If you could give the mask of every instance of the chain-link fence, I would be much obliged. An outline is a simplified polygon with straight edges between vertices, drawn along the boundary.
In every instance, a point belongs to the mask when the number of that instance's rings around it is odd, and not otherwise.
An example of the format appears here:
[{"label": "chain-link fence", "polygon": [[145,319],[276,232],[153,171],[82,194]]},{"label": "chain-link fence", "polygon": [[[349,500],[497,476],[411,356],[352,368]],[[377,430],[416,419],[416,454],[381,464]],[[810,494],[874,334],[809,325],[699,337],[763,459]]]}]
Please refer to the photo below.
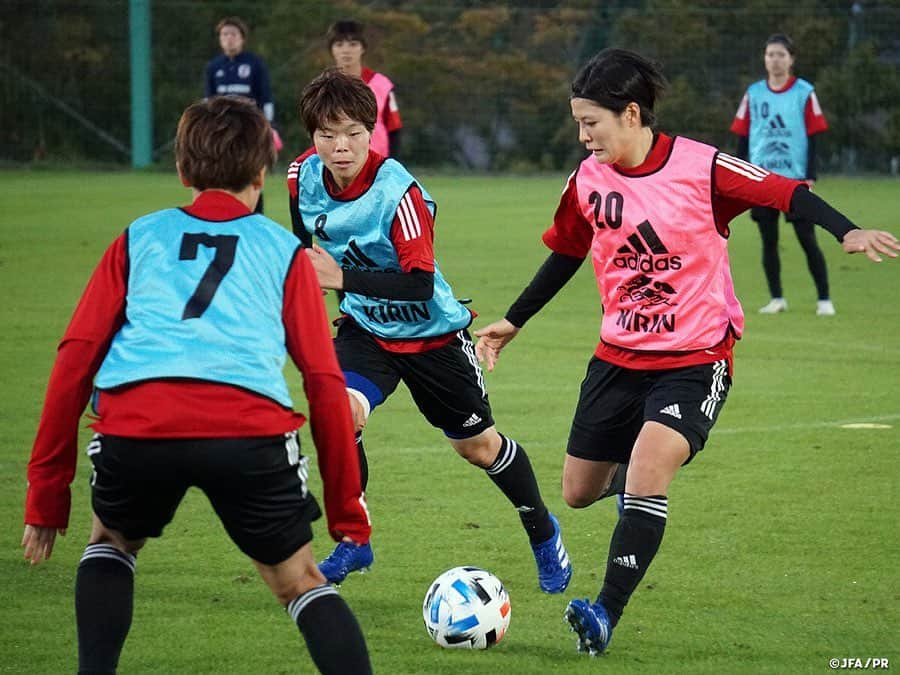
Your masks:
[{"label": "chain-link fence", "polygon": [[[728,128],[746,85],[765,76],[762,57],[765,38],[776,31],[791,34],[797,47],[796,74],[814,82],[831,129],[819,140],[820,169],[833,172],[890,171],[900,154],[900,2],[714,2],[642,1],[480,2],[453,0],[414,2],[279,0],[268,2],[200,2],[185,0],[148,0],[151,10],[154,158],[162,164],[171,163],[171,142],[178,117],[187,104],[202,96],[205,64],[220,51],[212,28],[223,15],[240,15],[252,28],[246,48],[262,56],[270,69],[276,104],[276,123],[286,142],[288,154],[302,151],[310,143],[295,114],[301,87],[332,60],[323,37],[331,21],[350,17],[366,23],[369,41],[365,64],[389,75],[394,82],[404,123],[401,159],[415,166],[501,170],[543,170],[568,168],[581,153],[568,109],[568,85],[578,65],[604,46],[632,48],[660,61],[672,85],[658,112],[662,128],[734,149],[736,143]],[[129,3],[125,0],[0,0],[0,159],[9,162],[129,162],[130,153]]]}]

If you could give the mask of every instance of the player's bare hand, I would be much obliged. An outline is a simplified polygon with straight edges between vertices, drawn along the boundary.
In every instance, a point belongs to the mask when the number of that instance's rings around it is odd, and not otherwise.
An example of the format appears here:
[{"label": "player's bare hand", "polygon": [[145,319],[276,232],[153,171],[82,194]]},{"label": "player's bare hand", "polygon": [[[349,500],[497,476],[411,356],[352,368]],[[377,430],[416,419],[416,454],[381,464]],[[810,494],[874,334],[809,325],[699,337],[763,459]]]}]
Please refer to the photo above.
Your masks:
[{"label": "player's bare hand", "polygon": [[354,428],[355,433],[361,432],[367,423],[367,417],[366,412],[362,404],[355,395],[348,393],[349,402],[351,411]]},{"label": "player's bare hand", "polygon": [[480,362],[485,363],[488,371],[493,371],[501,351],[518,333],[520,329],[504,318],[474,332],[479,339],[475,346],[476,354]]},{"label": "player's bare hand", "polygon": [[883,261],[878,253],[894,258],[898,256],[897,252],[900,251],[900,243],[895,235],[889,232],[876,230],[859,229],[848,232],[844,237],[842,244],[844,250],[848,253],[865,253],[867,257],[876,262]]},{"label": "player's bare hand", "polygon": [[24,556],[26,560],[30,560],[32,565],[36,565],[45,560],[50,558],[57,533],[64,537],[66,530],[39,526],[27,525],[26,524],[21,544],[24,549]]},{"label": "player's bare hand", "polygon": [[319,284],[324,289],[335,289],[339,290],[343,288],[343,271],[336,261],[327,251],[316,244],[309,248],[305,249],[306,253],[316,272]]}]

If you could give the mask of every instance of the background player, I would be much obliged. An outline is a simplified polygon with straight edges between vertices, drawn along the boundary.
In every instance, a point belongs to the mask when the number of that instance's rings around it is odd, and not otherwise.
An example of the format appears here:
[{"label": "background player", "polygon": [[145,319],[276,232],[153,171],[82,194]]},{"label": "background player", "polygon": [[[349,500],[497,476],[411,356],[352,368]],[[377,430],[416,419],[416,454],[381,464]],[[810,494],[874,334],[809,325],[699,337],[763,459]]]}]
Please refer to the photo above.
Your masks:
[{"label": "background player", "polygon": [[477,331],[476,351],[492,370],[502,349],[517,335],[523,325],[557,293],[591,253],[603,306],[601,340],[588,366],[569,437],[563,472],[563,498],[572,508],[586,508],[606,494],[618,465],[628,463],[622,512],[609,544],[604,582],[596,601],[577,599],[569,603],[565,617],[578,635],[579,649],[594,654],[604,651],[619,619],[660,546],[667,521],[669,486],[678,470],[702,449],[731,387],[733,346],[743,329],[743,314],[734,292],[727,254],[728,222],[753,204],[791,211],[828,229],[849,253],[860,252],[879,262],[881,253],[895,258],[900,245],[891,233],[860,229],[808,190],[806,183],[785,178],[698,142],[656,132],[654,106],[665,89],[665,79],[655,64],[628,50],[610,49],[600,52],[580,69],[572,84],[570,106],[582,142],[590,154],[570,176],[553,221],[542,240],[553,252],[503,318]]},{"label": "background player", "polygon": [[297,429],[306,419],[293,411],[282,369],[287,353],[302,372],[325,491],[329,531],[334,538],[369,536],[370,527],[362,498],[351,416],[315,274],[295,237],[274,222],[252,212],[273,157],[270,125],[257,108],[243,98],[215,97],[188,107],[179,122],[175,147],[179,175],[196,197],[189,207],[158,211],[135,221],[107,250],[84,292],[59,347],[29,467],[23,545],[32,564],[50,557],[57,532],[65,533],[70,509],[69,487],[75,471],[78,422],[94,386],[95,434],[87,449],[92,462],[93,531],[78,568],[75,590],[80,673],[114,672],[131,623],[136,556],[148,537],[160,537],[190,485],[205,491],[233,542],[255,562],[259,573],[302,632],[317,668],[328,673],[370,672],[366,643],[350,609],[319,573],[311,548],[311,522],[322,514],[306,487],[307,461],[300,452]]},{"label": "background player", "polygon": [[377,110],[375,125],[371,133],[371,148],[382,155],[396,157],[399,152],[401,131],[403,125],[394,91],[394,85],[388,77],[364,66],[362,60],[367,47],[363,24],[355,21],[347,20],[334,23],[329,29],[327,36],[328,45],[336,67],[348,74],[362,79],[372,90],[376,98]]},{"label": "background player", "polygon": [[[255,54],[244,50],[249,31],[245,22],[237,17],[232,16],[221,19],[216,27],[216,33],[222,53],[207,64],[204,82],[204,97],[208,98],[217,95],[243,96],[252,100],[261,108],[270,124],[274,124],[275,108],[268,70],[263,60]],[[273,141],[276,152],[280,151],[283,145],[277,131],[273,128]],[[263,213],[263,198],[261,194],[255,212]]]},{"label": "background player", "polygon": [[[458,454],[485,471],[518,511],[536,559],[540,588],[547,593],[563,592],[571,576],[571,566],[561,538],[559,524],[544,504],[527,454],[515,440],[497,433],[482,376],[467,329],[473,316],[455,297],[435,262],[433,246],[435,204],[421,185],[397,161],[385,158],[369,146],[370,135],[376,119],[376,102],[371,90],[357,78],[332,68],[315,79],[304,90],[300,105],[302,120],[315,145],[290,166],[288,179],[294,228],[305,244],[322,288],[340,291],[342,312],[335,344],[347,384],[357,430],[364,489],[368,480],[361,431],[371,411],[385,400],[403,380],[426,420],[443,431]],[[319,567],[330,582],[340,583],[350,572],[368,567],[374,558],[368,540],[348,536]]]},{"label": "background player", "polygon": [[[795,49],[789,37],[777,33],[766,40],[764,56],[767,79],[753,83],[745,93],[730,129],[739,136],[738,156],[773,172],[795,179],[805,180],[812,190],[816,177],[816,135],[828,129],[827,123],[811,83],[792,75]],[[751,209],[751,216],[758,225],[762,241],[762,260],[771,299],[759,312],[765,314],[772,314],[788,310],[782,289],[780,258],[778,248],[778,230],[779,210],[770,207],[758,206]],[[835,310],[830,298],[826,262],[816,240],[814,223],[790,212],[785,216],[792,224],[803,251],[818,294],[816,314],[821,315],[835,315]]]}]

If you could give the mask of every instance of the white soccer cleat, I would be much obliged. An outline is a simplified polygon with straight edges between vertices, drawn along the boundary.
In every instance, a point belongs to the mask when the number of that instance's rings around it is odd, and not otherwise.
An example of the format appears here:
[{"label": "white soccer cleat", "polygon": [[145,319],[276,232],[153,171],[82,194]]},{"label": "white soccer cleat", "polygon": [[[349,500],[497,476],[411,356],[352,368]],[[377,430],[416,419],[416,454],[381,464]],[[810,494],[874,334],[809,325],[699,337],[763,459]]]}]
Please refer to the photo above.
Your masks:
[{"label": "white soccer cleat", "polygon": [[820,316],[834,316],[836,313],[833,303],[829,300],[818,300],[817,305],[816,314]]},{"label": "white soccer cleat", "polygon": [[759,314],[775,314],[781,312],[787,311],[788,307],[786,300],[783,298],[772,298],[766,305],[759,309]]}]

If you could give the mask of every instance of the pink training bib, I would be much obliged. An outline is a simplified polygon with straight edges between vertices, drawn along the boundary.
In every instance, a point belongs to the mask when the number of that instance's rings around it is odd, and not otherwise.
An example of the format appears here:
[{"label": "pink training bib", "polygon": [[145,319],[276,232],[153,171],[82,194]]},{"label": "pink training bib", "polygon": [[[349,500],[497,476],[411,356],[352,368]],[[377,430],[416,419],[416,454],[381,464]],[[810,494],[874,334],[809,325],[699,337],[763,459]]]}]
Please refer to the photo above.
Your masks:
[{"label": "pink training bib", "polygon": [[579,206],[594,228],[592,258],[604,309],[600,338],[608,344],[632,350],[674,352],[693,351],[713,347],[723,339],[730,327],[739,338],[743,329],[743,312],[734,292],[727,251],[727,239],[716,230],[712,204],[712,177],[717,149],[711,146],[676,136],[670,156],[659,170],[642,176],[625,176],[591,156],[582,161],[575,179]]},{"label": "pink training bib", "polygon": [[370,147],[380,154],[386,157],[390,156],[389,135],[384,120],[384,112],[389,104],[389,95],[393,87],[392,81],[382,74],[376,72],[368,83],[368,85],[375,95],[377,106],[377,116],[370,143]]}]

